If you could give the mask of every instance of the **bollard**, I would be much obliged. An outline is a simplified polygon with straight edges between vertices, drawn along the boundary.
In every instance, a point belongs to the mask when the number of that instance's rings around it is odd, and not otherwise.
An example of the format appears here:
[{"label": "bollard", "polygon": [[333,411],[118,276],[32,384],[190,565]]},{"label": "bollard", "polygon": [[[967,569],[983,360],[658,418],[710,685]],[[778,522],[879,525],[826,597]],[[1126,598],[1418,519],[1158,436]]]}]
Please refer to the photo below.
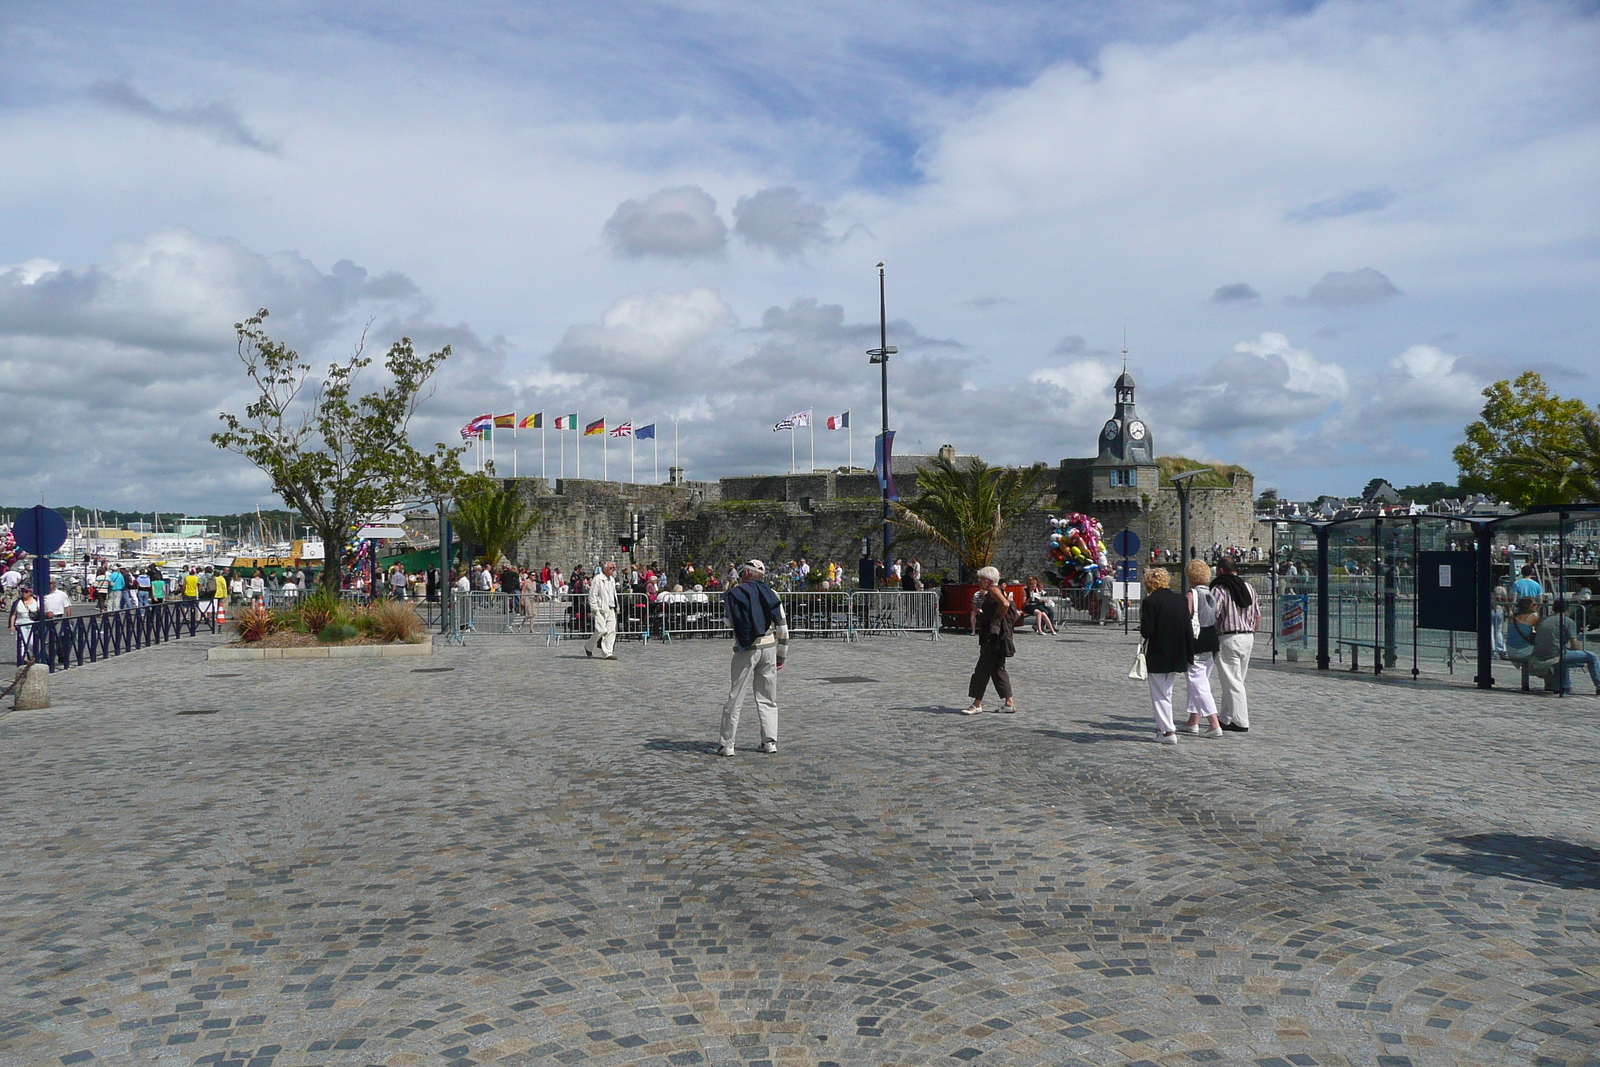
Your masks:
[{"label": "bollard", "polygon": [[48,686],[48,668],[33,662],[20,668],[15,690],[14,711],[48,709],[51,705]]}]

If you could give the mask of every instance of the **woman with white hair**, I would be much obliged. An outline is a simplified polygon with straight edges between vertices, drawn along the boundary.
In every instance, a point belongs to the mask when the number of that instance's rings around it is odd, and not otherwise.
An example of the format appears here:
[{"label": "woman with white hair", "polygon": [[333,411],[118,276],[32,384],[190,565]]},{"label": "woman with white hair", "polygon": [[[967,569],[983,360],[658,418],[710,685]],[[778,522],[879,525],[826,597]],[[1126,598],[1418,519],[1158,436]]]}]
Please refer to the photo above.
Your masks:
[{"label": "woman with white hair", "polygon": [[1006,659],[1014,654],[1014,625],[1019,614],[1001,584],[1001,575],[997,568],[988,565],[977,572],[980,590],[974,598],[972,615],[974,632],[979,640],[980,654],[969,684],[971,703],[961,714],[978,715],[983,709],[983,698],[988,685],[992,682],[997,693],[1004,701],[1001,711],[1008,714],[1016,711],[1010,681],[1005,668]]}]

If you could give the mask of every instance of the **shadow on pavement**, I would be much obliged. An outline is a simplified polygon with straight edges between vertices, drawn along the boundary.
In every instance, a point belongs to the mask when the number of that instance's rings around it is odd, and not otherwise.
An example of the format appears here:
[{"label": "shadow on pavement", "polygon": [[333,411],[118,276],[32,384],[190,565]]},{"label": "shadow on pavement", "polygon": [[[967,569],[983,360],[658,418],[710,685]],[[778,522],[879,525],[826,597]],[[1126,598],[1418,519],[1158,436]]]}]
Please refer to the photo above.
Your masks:
[{"label": "shadow on pavement", "polygon": [[706,754],[715,753],[717,743],[700,740],[689,741],[666,738],[652,738],[645,741],[642,747],[647,750],[655,751]]},{"label": "shadow on pavement", "polygon": [[962,707],[951,705],[938,705],[936,706],[910,706],[893,708],[889,710],[904,710],[929,714],[960,715]]},{"label": "shadow on pavement", "polygon": [[1146,740],[1152,731],[1147,719],[1115,717],[1111,721],[1084,723],[1088,731],[1067,731],[1052,729],[1039,729],[1032,732],[1041,736],[1083,744],[1109,741]]},{"label": "shadow on pavement", "polygon": [[1500,833],[1489,833],[1446,838],[1446,842],[1470,851],[1463,853],[1431,852],[1423,857],[1432,862],[1474,874],[1500,877],[1564,888],[1600,888],[1600,849],[1548,837]]}]

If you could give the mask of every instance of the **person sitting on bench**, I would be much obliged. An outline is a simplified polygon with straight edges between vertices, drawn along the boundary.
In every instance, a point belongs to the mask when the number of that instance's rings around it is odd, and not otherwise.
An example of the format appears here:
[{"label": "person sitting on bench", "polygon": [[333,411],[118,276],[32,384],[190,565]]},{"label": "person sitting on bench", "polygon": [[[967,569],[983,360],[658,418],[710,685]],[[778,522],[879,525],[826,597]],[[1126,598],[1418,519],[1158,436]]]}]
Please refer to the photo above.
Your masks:
[{"label": "person sitting on bench", "polygon": [[1595,687],[1596,695],[1600,695],[1600,659],[1595,653],[1579,649],[1574,623],[1564,615],[1568,607],[1566,599],[1557,599],[1552,606],[1553,614],[1539,625],[1534,644],[1534,660],[1560,676],[1560,667],[1564,663],[1568,672],[1563,691],[1571,694],[1571,671],[1575,668],[1586,668]]},{"label": "person sitting on bench", "polygon": [[1524,663],[1530,660],[1534,651],[1534,643],[1539,621],[1534,597],[1524,595],[1517,600],[1512,618],[1508,623],[1505,638],[1508,659],[1514,662]]}]

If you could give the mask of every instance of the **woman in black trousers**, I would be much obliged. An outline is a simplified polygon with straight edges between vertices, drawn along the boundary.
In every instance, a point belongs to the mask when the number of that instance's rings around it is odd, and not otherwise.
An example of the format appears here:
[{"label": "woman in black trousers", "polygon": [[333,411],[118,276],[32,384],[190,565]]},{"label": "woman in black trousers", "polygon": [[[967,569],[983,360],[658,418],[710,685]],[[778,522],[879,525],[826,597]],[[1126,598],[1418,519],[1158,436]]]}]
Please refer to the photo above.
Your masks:
[{"label": "woman in black trousers", "polygon": [[980,655],[969,685],[970,704],[962,713],[970,716],[983,711],[982,700],[988,684],[992,681],[996,692],[1004,701],[1001,711],[1008,714],[1016,711],[1009,678],[1005,668],[1006,659],[1014,653],[1014,626],[1018,613],[1000,583],[1000,573],[993,566],[981,568],[977,573],[981,591],[975,596],[973,629],[980,643]]},{"label": "woman in black trousers", "polygon": [[1146,662],[1149,689],[1154,711],[1158,743],[1175,745],[1177,741],[1172,715],[1171,693],[1176,676],[1187,673],[1194,656],[1194,638],[1191,627],[1190,614],[1185,598],[1170,589],[1171,575],[1163,568],[1151,567],[1146,569],[1142,579],[1143,589],[1140,632],[1146,643]]}]

